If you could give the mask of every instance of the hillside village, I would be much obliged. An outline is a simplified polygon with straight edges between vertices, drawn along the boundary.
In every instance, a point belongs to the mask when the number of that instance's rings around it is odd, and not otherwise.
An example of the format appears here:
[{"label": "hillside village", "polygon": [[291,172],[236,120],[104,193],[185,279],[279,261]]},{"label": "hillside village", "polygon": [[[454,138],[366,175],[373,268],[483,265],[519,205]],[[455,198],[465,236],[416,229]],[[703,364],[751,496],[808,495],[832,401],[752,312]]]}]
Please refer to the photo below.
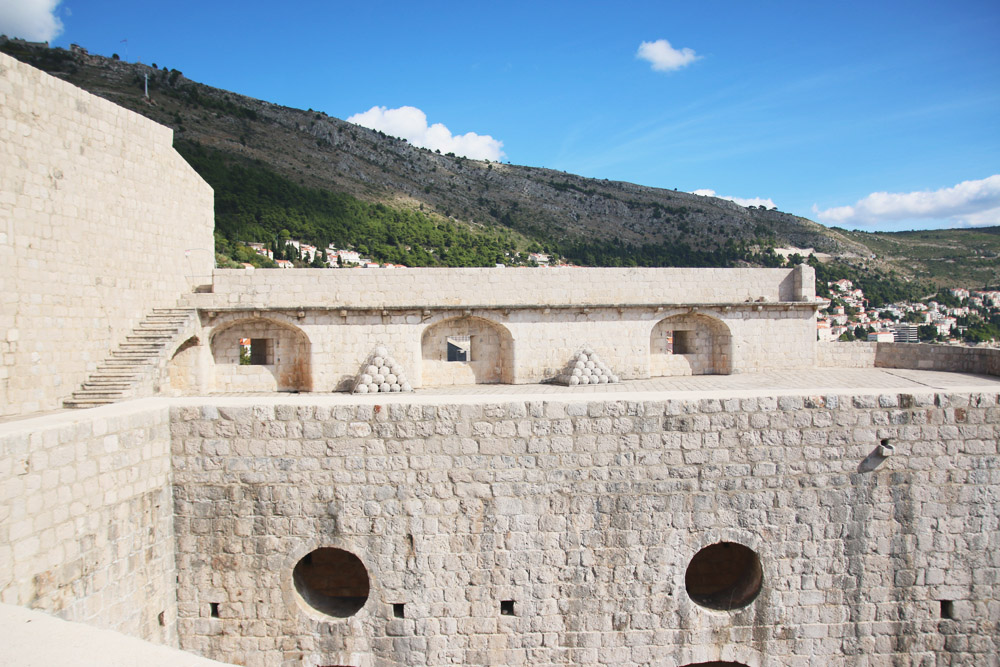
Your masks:
[{"label": "hillside village", "polygon": [[879,308],[871,308],[862,290],[854,287],[852,280],[842,279],[827,283],[829,297],[816,297],[822,304],[817,323],[818,339],[824,341],[840,341],[863,340],[879,342],[933,342],[959,344],[980,344],[997,345],[1000,338],[997,334],[1000,329],[1000,291],[994,290],[979,291],[956,288],[945,290],[934,297],[923,302],[896,302]]},{"label": "hillside village", "polygon": [[[274,262],[273,267],[286,269],[300,267],[323,268],[409,268],[405,264],[386,262],[378,262],[364,256],[358,250],[338,248],[332,244],[324,249],[297,239],[288,239],[282,244],[277,242],[271,246],[256,241],[245,244],[259,256]],[[516,253],[506,253],[508,262],[504,264],[496,263],[497,268],[508,266],[568,267],[576,265],[555,260],[546,252],[529,252],[524,254]],[[256,268],[260,262],[255,263],[243,261],[238,263],[249,269]],[[278,250],[280,244],[284,250]],[[266,268],[272,265],[264,264]]]}]

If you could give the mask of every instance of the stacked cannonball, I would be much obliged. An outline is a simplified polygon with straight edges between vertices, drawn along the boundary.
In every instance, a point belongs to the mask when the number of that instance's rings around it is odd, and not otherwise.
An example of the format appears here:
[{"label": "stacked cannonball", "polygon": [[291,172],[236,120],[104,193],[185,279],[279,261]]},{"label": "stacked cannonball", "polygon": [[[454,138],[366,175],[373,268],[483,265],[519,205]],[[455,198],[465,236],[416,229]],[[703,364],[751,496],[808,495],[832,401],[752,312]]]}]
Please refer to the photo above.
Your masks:
[{"label": "stacked cannonball", "polygon": [[412,388],[406,378],[402,367],[391,357],[387,348],[379,345],[366,360],[356,380],[353,392],[361,394],[368,393],[411,392]]},{"label": "stacked cannonball", "polygon": [[569,363],[555,379],[555,383],[568,386],[574,386],[618,383],[621,379],[616,375],[602,362],[597,354],[591,348],[584,348],[573,356]]}]

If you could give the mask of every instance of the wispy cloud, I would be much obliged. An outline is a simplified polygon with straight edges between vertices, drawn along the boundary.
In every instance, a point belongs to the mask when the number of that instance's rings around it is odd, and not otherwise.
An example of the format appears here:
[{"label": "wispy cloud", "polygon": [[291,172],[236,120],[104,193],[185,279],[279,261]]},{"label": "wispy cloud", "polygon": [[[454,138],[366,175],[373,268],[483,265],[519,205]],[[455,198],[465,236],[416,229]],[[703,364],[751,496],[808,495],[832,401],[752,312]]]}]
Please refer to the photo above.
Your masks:
[{"label": "wispy cloud", "polygon": [[471,132],[461,135],[453,135],[445,125],[440,123],[428,124],[426,114],[416,107],[408,106],[392,109],[382,106],[375,106],[365,112],[353,115],[346,121],[402,138],[417,146],[446,153],[451,152],[464,157],[497,161],[506,156],[502,149],[504,143],[488,135],[482,135]]},{"label": "wispy cloud", "polygon": [[933,191],[922,191],[906,193],[875,192],[861,199],[853,205],[840,206],[821,210],[814,204],[812,209],[818,220],[827,224],[844,225],[873,225],[881,223],[921,219],[948,220],[958,225],[975,226],[1000,224],[1000,175],[992,175],[985,179],[965,181],[954,186]]},{"label": "wispy cloud", "polygon": [[62,0],[13,0],[0,3],[0,34],[5,34],[10,37],[16,37],[32,41],[50,41],[62,33],[63,25],[55,11]]},{"label": "wispy cloud", "polygon": [[764,199],[759,197],[750,198],[746,198],[718,195],[714,190],[708,189],[699,189],[692,192],[692,194],[704,196],[709,196],[734,202],[744,207],[755,206],[765,206],[768,208],[776,208],[776,204],[769,198]]},{"label": "wispy cloud", "polygon": [[699,58],[693,49],[688,48],[674,49],[667,39],[660,39],[653,42],[642,42],[636,54],[637,58],[650,62],[653,70],[658,71],[674,71],[682,68],[690,64]]}]

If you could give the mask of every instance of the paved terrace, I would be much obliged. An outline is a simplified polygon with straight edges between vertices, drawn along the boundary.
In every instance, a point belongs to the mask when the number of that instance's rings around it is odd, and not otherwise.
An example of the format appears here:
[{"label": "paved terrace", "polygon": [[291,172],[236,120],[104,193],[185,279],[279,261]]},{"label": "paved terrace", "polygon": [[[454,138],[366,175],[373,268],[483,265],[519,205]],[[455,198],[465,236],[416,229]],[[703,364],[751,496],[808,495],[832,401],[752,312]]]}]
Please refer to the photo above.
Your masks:
[{"label": "paved terrace", "polygon": [[[1000,392],[1000,377],[988,375],[920,370],[868,368],[858,369],[836,368],[813,368],[809,369],[726,375],[670,377],[626,381],[612,385],[592,385],[569,387],[551,384],[517,385],[487,384],[422,388],[406,394],[288,393],[230,394],[209,395],[216,400],[223,398],[259,404],[261,396],[281,397],[285,403],[330,402],[341,404],[405,402],[428,403],[477,403],[492,397],[502,400],[649,400],[816,394],[855,394],[953,392]],[[179,404],[196,404],[202,400],[198,396],[175,399]]]}]

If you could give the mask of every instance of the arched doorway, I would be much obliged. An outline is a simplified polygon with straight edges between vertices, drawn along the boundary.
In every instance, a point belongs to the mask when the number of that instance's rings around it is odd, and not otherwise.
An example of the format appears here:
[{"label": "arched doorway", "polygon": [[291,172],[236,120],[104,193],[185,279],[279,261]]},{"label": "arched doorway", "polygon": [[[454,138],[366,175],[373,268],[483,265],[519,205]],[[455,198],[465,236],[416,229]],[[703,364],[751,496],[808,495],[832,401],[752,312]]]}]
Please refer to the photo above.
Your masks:
[{"label": "arched doorway", "polygon": [[468,316],[448,319],[429,326],[421,337],[422,382],[424,386],[500,383],[511,383],[513,375],[513,344],[511,335],[505,326],[482,318]]},{"label": "arched doorway", "polygon": [[664,318],[653,327],[650,337],[650,377],[711,374],[730,374],[732,367],[731,351],[732,340],[729,328],[718,319],[703,314],[685,314]]},{"label": "arched doorway", "polygon": [[215,388],[220,391],[235,392],[274,391],[310,391],[312,387],[311,368],[311,344],[308,337],[301,329],[290,324],[267,318],[258,317],[241,319],[221,326],[211,335],[211,351],[215,366]]}]

